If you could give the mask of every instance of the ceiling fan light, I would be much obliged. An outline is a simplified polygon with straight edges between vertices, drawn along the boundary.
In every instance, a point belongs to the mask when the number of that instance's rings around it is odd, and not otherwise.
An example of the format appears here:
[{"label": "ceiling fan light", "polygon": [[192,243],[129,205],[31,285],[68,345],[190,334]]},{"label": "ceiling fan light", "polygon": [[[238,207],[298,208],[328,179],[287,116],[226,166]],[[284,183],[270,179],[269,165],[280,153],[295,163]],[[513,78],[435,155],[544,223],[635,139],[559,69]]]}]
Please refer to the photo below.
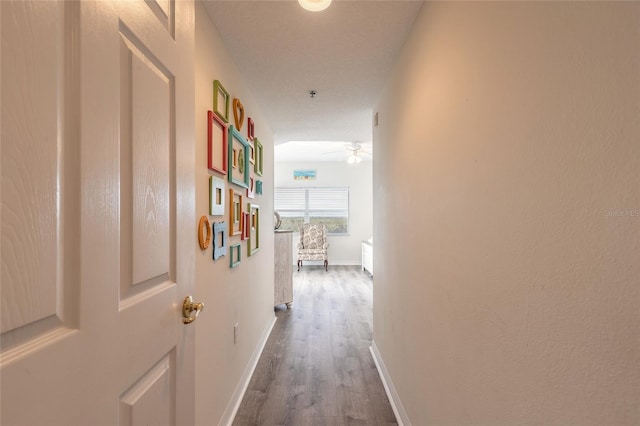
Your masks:
[{"label": "ceiling fan light", "polygon": [[347,160],[348,164],[357,164],[361,162],[362,160],[359,156],[354,153],[355,154],[350,155]]},{"label": "ceiling fan light", "polygon": [[315,12],[323,11],[330,6],[332,0],[298,0],[299,5],[307,10]]}]

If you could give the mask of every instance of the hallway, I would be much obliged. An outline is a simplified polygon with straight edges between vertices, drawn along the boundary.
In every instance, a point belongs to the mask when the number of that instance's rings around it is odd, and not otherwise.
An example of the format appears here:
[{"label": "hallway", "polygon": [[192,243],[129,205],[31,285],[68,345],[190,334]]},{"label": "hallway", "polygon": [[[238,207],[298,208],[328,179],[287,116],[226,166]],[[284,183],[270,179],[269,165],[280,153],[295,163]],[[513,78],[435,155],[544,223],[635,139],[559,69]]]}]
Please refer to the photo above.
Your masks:
[{"label": "hallway", "polygon": [[[64,1],[2,0],[0,14],[0,425],[32,426],[263,425],[521,425],[640,426],[640,24],[640,2],[541,2],[338,0],[321,13],[302,9],[298,1],[194,0]],[[293,309],[275,308],[276,255],[295,253],[276,248],[275,213],[293,223],[335,221],[342,234],[329,236],[329,271],[307,266],[294,277]],[[362,241],[374,239],[375,281],[360,271]],[[319,146],[309,158],[294,158],[289,143]],[[300,194],[287,208],[275,196],[284,188]],[[368,146],[373,162],[358,157]]]},{"label": "hallway", "polygon": [[356,266],[330,266],[328,273],[320,267],[307,266],[300,272],[294,272],[294,304],[290,311],[279,305],[276,312],[277,321],[262,354],[234,422],[237,426],[256,425],[388,425],[397,424],[369,350],[372,337],[372,280]]}]

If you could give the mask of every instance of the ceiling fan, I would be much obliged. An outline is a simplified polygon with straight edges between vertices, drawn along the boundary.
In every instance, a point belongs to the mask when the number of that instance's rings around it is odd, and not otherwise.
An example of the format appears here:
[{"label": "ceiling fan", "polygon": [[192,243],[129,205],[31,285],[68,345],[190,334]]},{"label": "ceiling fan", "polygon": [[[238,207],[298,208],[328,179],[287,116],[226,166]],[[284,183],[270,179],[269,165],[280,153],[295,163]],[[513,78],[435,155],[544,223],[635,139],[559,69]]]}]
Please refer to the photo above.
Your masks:
[{"label": "ceiling fan", "polygon": [[[371,157],[372,154],[363,143],[359,142],[349,142],[344,144],[347,156],[347,163],[352,164],[357,164],[361,162],[365,156]],[[330,154],[339,153],[345,151],[332,151],[328,152],[323,153],[325,154]]]},{"label": "ceiling fan", "polygon": [[357,142],[353,142],[346,148],[351,152],[347,160],[347,163],[352,164],[356,164],[362,162],[362,156],[367,155],[371,156],[370,152],[363,149],[362,144]]}]

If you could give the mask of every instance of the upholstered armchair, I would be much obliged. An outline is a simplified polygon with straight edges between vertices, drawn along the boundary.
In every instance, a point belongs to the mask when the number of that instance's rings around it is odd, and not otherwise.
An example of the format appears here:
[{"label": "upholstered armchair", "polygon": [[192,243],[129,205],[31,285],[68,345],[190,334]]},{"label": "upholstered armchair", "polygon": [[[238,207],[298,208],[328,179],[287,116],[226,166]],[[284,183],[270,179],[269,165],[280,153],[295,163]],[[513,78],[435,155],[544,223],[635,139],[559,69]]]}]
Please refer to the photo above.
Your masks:
[{"label": "upholstered armchair", "polygon": [[315,261],[320,260],[324,261],[325,270],[328,270],[328,249],[326,225],[322,224],[304,224],[299,227],[300,239],[298,245],[298,262],[297,260],[298,272],[302,265],[302,261],[307,260],[311,260]]}]

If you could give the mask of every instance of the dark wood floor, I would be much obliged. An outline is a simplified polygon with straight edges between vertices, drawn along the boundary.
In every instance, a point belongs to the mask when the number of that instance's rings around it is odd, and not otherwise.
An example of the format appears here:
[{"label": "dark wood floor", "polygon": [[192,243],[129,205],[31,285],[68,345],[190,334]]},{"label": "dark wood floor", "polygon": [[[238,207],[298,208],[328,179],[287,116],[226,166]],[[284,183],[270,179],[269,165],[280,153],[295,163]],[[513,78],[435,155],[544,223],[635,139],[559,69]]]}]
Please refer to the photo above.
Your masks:
[{"label": "dark wood floor", "polygon": [[369,350],[372,337],[372,279],[358,267],[344,266],[330,266],[327,273],[322,267],[304,266],[302,271],[294,273],[294,303],[290,311],[278,306],[276,313],[278,319],[269,338],[233,424],[238,426],[255,425],[397,425],[395,418]]}]

